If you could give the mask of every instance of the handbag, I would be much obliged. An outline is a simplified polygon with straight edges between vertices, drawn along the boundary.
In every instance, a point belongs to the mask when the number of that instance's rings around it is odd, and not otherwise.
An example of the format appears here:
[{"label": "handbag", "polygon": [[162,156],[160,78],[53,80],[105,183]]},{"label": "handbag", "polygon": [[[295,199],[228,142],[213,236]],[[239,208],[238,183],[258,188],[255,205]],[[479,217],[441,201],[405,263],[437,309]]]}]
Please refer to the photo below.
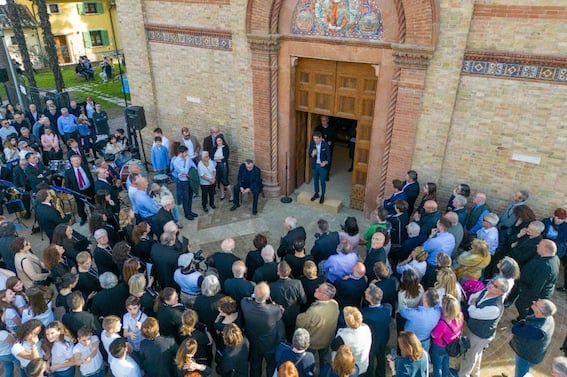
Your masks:
[{"label": "handbag", "polygon": [[[447,353],[450,357],[458,357],[464,354],[471,346],[470,341],[467,336],[461,335],[451,342],[446,345],[445,349]],[[443,320],[455,335],[456,333],[450,325],[444,320]]]},{"label": "handbag", "polygon": [[[36,285],[49,287],[53,282],[53,280],[51,276],[49,276],[45,279],[40,281],[33,281],[30,276],[25,271],[23,267],[23,261],[28,258],[23,258],[20,262],[22,272],[28,277],[28,279],[32,280],[34,283]],[[37,265],[41,268],[41,273],[47,273],[50,272],[46,269],[37,264],[38,263],[32,260],[32,264],[33,263]]]}]

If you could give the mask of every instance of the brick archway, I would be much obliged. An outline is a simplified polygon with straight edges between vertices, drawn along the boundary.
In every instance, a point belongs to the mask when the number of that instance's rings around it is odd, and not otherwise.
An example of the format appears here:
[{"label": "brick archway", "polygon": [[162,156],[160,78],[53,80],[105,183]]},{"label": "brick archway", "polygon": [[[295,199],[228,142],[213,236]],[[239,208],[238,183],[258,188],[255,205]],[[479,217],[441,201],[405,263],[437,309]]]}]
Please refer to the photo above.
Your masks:
[{"label": "brick archway", "polygon": [[[385,133],[386,139],[380,151],[380,157],[375,160],[379,172],[368,185],[373,188],[367,190],[365,202],[370,205],[375,197],[388,190],[386,183],[394,177],[403,177],[411,164],[411,156],[415,140],[408,140],[408,134],[415,135],[419,108],[425,80],[425,72],[436,45],[438,12],[436,0],[394,0],[395,11],[389,17],[396,17],[397,32],[378,48],[388,49],[393,62],[387,82],[382,84],[388,93],[381,103],[387,103],[387,113],[380,127]],[[283,169],[285,165],[285,148],[289,148],[289,144],[282,143],[281,136],[282,131],[279,123],[278,74],[278,54],[280,46],[279,22],[282,5],[285,0],[249,0],[247,6],[246,30],[251,50],[251,61],[253,92],[254,139],[255,159],[262,170],[267,194],[271,196],[280,195],[285,188]],[[403,153],[405,158],[389,154]],[[408,109],[414,109],[411,114],[407,115]]]}]

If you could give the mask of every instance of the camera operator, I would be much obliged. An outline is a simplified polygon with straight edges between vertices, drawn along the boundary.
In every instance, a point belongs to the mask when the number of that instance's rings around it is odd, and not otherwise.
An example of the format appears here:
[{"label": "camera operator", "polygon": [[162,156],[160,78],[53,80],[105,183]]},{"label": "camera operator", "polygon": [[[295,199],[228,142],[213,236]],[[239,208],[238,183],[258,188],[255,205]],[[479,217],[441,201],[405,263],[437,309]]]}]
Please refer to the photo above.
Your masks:
[{"label": "camera operator", "polygon": [[204,274],[199,268],[199,262],[194,259],[195,254],[191,253],[180,254],[178,261],[179,268],[176,269],[174,273],[174,279],[181,289],[180,296],[180,301],[187,306],[192,307],[198,295],[201,295],[201,286],[204,279]]}]

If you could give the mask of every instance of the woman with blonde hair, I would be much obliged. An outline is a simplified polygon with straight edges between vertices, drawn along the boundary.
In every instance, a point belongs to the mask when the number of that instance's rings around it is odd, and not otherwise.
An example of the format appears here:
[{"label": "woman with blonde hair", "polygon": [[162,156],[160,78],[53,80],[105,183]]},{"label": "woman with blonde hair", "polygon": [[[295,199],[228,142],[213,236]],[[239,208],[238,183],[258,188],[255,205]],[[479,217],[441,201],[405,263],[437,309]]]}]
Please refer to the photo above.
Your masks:
[{"label": "woman with blonde hair", "polygon": [[199,322],[198,314],[193,309],[186,309],[183,313],[181,317],[180,335],[178,337],[179,343],[188,338],[192,338],[196,340],[198,344],[198,350],[194,357],[197,362],[212,366],[213,352],[212,347],[213,341],[205,326]]},{"label": "woman with blonde hair", "polygon": [[462,289],[460,285],[457,281],[456,275],[451,268],[446,267],[438,270],[437,273],[437,278],[436,282],[434,286],[439,296],[439,300],[441,300],[445,294],[449,294],[455,297],[460,301],[462,297]]},{"label": "woman with blonde hair", "polygon": [[358,377],[359,373],[359,368],[355,362],[355,358],[349,346],[345,345],[341,345],[337,350],[334,358],[331,364],[327,363],[322,367],[321,371],[320,376],[329,377]]},{"label": "woman with blonde hair", "polygon": [[303,268],[303,276],[300,277],[300,281],[302,285],[305,292],[306,299],[306,303],[301,306],[301,312],[306,311],[309,307],[315,300],[314,294],[319,285],[326,281],[324,275],[318,276],[318,269],[316,263],[313,261],[309,260],[304,263]]},{"label": "woman with blonde hair", "polygon": [[244,337],[239,326],[233,323],[224,326],[222,333],[223,343],[226,345],[222,352],[222,358],[218,365],[218,371],[222,377],[248,377],[249,373],[248,361],[249,355],[249,343],[246,337]]},{"label": "woman with blonde hair", "polygon": [[198,350],[198,345],[196,339],[188,338],[182,342],[177,351],[175,359],[175,364],[177,368],[177,376],[193,375],[193,373],[203,376],[207,376],[212,373],[212,369],[206,365],[196,362],[194,358]]},{"label": "woman with blonde hair", "polygon": [[45,337],[48,341],[41,344],[46,354],[50,360],[48,372],[52,373],[54,377],[75,377],[75,364],[76,362],[73,354],[74,340],[68,329],[59,321],[53,321],[47,325],[45,332]]},{"label": "woman with blonde hair", "polygon": [[151,317],[155,317],[154,305],[155,301],[155,297],[157,296],[156,292],[149,288],[145,275],[141,273],[136,273],[129,278],[128,282],[128,286],[130,295],[137,297],[140,301],[141,309],[144,313]]},{"label": "woman with blonde hair", "polygon": [[450,376],[449,365],[449,356],[446,351],[446,346],[458,338],[461,334],[464,322],[459,302],[453,295],[447,294],[442,298],[442,316],[435,328],[431,331],[432,345],[430,352],[432,360],[434,377],[445,377]]},{"label": "woman with blonde hair", "polygon": [[427,352],[423,348],[420,341],[414,333],[410,331],[402,331],[398,336],[398,345],[401,355],[394,357],[388,354],[387,359],[392,373],[392,377],[429,377],[429,360]]},{"label": "woman with blonde hair", "polygon": [[353,306],[346,306],[343,310],[344,319],[347,327],[338,329],[336,337],[331,343],[331,349],[335,351],[343,344],[349,346],[354,356],[355,361],[359,368],[359,373],[366,373],[369,363],[369,356],[372,343],[372,335],[369,326],[363,322],[363,318],[359,309]]},{"label": "woman with blonde hair", "polygon": [[458,266],[455,271],[458,281],[463,282],[471,279],[480,280],[483,269],[489,265],[491,259],[488,244],[485,240],[476,238],[472,242],[470,250],[461,254],[457,259]]}]

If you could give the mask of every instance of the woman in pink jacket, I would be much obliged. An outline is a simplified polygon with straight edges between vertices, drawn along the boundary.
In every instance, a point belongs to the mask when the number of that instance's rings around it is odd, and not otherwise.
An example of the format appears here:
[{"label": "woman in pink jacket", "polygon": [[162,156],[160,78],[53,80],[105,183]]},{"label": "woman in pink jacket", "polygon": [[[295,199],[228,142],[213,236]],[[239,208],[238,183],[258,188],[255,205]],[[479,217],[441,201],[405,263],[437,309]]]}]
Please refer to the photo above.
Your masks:
[{"label": "woman in pink jacket", "polygon": [[433,377],[445,377],[450,376],[449,367],[449,357],[446,351],[445,347],[456,339],[461,335],[464,321],[460,308],[460,303],[455,297],[449,294],[445,294],[442,301],[442,316],[438,323],[431,333],[432,343],[430,352],[433,365]]}]

